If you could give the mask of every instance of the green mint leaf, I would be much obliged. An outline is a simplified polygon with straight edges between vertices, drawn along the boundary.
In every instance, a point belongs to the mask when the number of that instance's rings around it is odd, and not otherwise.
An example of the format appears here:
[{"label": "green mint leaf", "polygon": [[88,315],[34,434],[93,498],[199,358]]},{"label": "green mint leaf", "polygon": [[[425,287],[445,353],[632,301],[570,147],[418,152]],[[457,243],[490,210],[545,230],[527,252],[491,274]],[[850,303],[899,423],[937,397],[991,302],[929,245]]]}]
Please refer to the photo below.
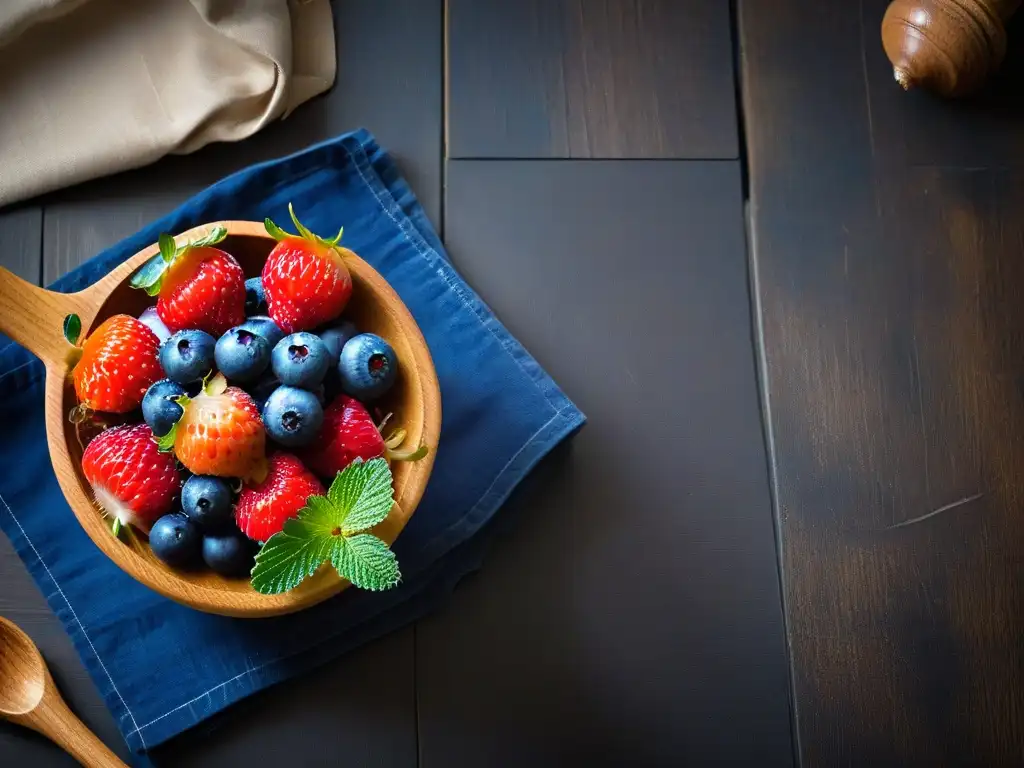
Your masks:
[{"label": "green mint leaf", "polygon": [[131,287],[145,290],[148,295],[153,296],[159,293],[163,278],[168,266],[162,255],[156,255],[150,259],[131,277],[130,282]]},{"label": "green mint leaf", "polygon": [[[298,538],[330,537],[333,533],[334,527],[328,521],[316,519],[310,519],[311,512],[304,508],[300,513],[300,517],[286,519],[283,528],[283,533]],[[324,498],[322,497],[309,497],[313,498]]]},{"label": "green mint leaf", "polygon": [[340,514],[334,504],[325,496],[314,495],[307,498],[305,507],[300,511],[298,520],[305,528],[303,529],[320,535],[331,536],[334,530],[340,526]]},{"label": "green mint leaf", "polygon": [[395,556],[384,542],[370,534],[360,533],[385,519],[393,506],[392,475],[385,459],[375,459],[366,463],[357,461],[338,474],[326,495],[310,495],[296,517],[286,520],[281,532],[271,537],[257,556],[252,573],[252,586],[263,594],[275,594],[293,589],[329,559],[340,575],[358,587],[374,590],[388,589],[398,583],[400,576]]},{"label": "green mint leaf", "polygon": [[174,237],[167,233],[161,233],[158,238],[158,243],[160,255],[165,264],[170,264],[174,259],[177,253],[177,247]]},{"label": "green mint leaf", "polygon": [[381,457],[365,463],[357,461],[338,474],[328,491],[327,497],[339,513],[336,523],[346,536],[366,530],[385,519],[393,506],[392,476],[386,461]]},{"label": "green mint leaf", "polygon": [[72,345],[76,345],[80,337],[82,327],[80,317],[76,314],[69,314],[64,318],[63,325],[63,334],[66,340]]},{"label": "green mint leaf", "polygon": [[331,560],[338,573],[359,588],[375,591],[390,589],[399,583],[401,576],[395,555],[382,540],[370,534],[360,534],[350,537],[334,537],[334,545],[331,550]]},{"label": "green mint leaf", "polygon": [[272,238],[277,241],[281,241],[292,237],[289,233],[268,219],[263,219],[263,225],[266,229],[266,233]]},{"label": "green mint leaf", "polygon": [[285,531],[272,536],[263,546],[256,556],[254,566],[251,573],[251,582],[254,589],[261,594],[277,594],[291,590],[316,572],[328,557],[332,538],[316,534],[312,537],[291,535]]},{"label": "green mint leaf", "polygon": [[215,245],[219,243],[225,239],[227,235],[227,229],[222,226],[218,226],[202,238],[190,242],[190,247],[205,247]]}]

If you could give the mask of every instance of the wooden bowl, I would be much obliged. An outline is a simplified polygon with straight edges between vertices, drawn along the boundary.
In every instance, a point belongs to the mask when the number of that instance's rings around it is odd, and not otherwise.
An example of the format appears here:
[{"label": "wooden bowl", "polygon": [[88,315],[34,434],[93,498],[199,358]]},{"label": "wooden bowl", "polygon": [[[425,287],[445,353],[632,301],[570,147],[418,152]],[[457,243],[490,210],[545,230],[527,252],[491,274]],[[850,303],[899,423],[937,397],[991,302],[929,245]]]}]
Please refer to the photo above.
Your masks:
[{"label": "wooden bowl", "polygon": [[[63,318],[73,312],[80,316],[84,333],[112,315],[122,313],[138,316],[154,299],[128,285],[130,276],[159,250],[156,243],[134,255],[94,285],[79,293],[63,294],[43,290],[0,268],[0,330],[41,358],[46,368],[45,406],[48,445],[55,473],[71,509],[90,538],[115,564],[138,581],[169,598],[198,610],[235,617],[265,617],[289,613],[314,605],[349,586],[329,565],[292,591],[277,595],[259,595],[245,579],[227,579],[211,572],[184,572],[173,570],[157,559],[145,543],[133,545],[129,536],[123,540],[113,537],[109,524],[92,501],[92,493],[80,470],[82,451],[67,414],[78,403],[69,379],[68,346],[62,335]],[[345,258],[353,279],[354,291],[345,313],[362,330],[374,332],[391,342],[400,360],[400,377],[382,405],[393,413],[391,424],[407,429],[406,447],[424,445],[430,449],[426,458],[416,462],[396,462],[393,466],[395,504],[389,516],[373,532],[389,543],[397,537],[417,507],[430,476],[440,431],[440,395],[436,373],[425,341],[413,317],[393,289],[370,265],[349,251]],[[229,236],[218,246],[235,256],[248,276],[257,276],[275,242],[258,222],[228,221],[208,224],[179,234],[179,242],[201,237],[218,225],[226,228]]]}]

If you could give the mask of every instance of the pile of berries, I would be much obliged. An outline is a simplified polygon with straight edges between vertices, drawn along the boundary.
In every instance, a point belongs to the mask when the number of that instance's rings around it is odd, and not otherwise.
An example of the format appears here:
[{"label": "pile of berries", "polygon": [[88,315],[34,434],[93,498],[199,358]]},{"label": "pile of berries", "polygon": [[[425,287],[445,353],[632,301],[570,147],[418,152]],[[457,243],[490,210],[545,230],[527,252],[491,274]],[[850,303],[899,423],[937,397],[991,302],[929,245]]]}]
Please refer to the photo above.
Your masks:
[{"label": "pile of berries", "polygon": [[99,507],[114,520],[115,533],[126,524],[148,534],[152,553],[172,567],[193,568],[201,563],[226,576],[247,576],[259,547],[352,462],[382,457],[399,460],[420,459],[427,451],[396,452],[406,433],[400,429],[386,441],[367,407],[390,391],[400,365],[392,345],[375,334],[362,332],[342,316],[354,288],[339,237],[327,241],[309,232],[291,212],[298,235],[287,234],[267,219],[267,230],[278,240],[258,276],[247,279],[235,257],[217,246],[227,233],[223,229],[180,247],[170,236],[161,236],[160,253],[133,275],[132,284],[158,299],[137,318],[115,314],[82,341],[73,338],[79,358],[71,373],[81,413],[122,414],[124,423],[103,430],[86,445],[81,465]]}]

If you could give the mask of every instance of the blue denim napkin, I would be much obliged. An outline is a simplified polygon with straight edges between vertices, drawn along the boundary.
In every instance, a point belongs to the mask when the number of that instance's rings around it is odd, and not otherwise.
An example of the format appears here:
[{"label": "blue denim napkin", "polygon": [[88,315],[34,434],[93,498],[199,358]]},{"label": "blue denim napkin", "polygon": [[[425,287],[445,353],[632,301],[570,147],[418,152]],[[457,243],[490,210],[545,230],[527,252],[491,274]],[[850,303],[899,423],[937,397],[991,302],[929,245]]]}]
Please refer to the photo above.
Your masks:
[{"label": "blue denim napkin", "polygon": [[243,170],[206,189],[172,213],[56,281],[54,290],[79,291],[166,231],[179,232],[199,224],[221,219],[286,220],[289,200],[313,231],[330,232],[345,224],[345,243],[376,267],[399,293],[419,323],[433,355],[442,391],[443,427],[432,478],[418,510],[395,545],[405,579],[399,588],[379,595],[351,590],[302,613],[273,619],[239,620],[199,613],[162,598],[125,575],[99,552],[81,529],[64,500],[51,467],[44,434],[43,367],[32,355],[13,343],[0,352],[0,466],[9,468],[0,478],[0,523],[70,636],[130,747],[141,754],[255,691],[291,677],[422,616],[447,595],[461,576],[479,565],[478,533],[521,479],[550,450],[584,423],[582,414],[454,271],[418,202],[388,156],[366,131],[358,131],[287,157]]}]

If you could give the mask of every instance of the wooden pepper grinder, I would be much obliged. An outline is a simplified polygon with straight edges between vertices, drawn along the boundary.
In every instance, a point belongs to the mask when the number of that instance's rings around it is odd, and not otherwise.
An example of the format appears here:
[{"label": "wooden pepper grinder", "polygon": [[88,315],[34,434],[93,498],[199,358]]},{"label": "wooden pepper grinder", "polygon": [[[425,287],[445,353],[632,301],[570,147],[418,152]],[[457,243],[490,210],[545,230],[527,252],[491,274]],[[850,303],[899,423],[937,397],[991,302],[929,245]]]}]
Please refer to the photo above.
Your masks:
[{"label": "wooden pepper grinder", "polygon": [[976,90],[1000,64],[1006,52],[1006,22],[1019,7],[1021,0],[894,0],[889,6],[882,22],[882,42],[887,55],[893,65],[895,78],[905,90],[920,85],[945,96],[962,96]]}]

